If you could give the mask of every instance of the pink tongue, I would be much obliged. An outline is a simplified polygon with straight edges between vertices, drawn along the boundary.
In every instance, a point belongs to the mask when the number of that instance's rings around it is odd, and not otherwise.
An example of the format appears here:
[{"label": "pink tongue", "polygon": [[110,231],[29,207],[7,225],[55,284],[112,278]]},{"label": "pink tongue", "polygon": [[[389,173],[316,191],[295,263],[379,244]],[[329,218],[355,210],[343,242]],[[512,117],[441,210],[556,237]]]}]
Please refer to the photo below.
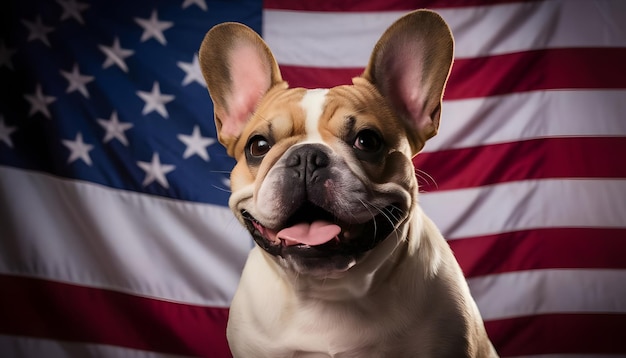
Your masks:
[{"label": "pink tongue", "polygon": [[302,223],[283,229],[277,233],[277,237],[284,240],[286,245],[289,246],[300,244],[306,244],[311,246],[320,245],[332,240],[341,232],[341,228],[337,225],[322,220],[310,223]]}]

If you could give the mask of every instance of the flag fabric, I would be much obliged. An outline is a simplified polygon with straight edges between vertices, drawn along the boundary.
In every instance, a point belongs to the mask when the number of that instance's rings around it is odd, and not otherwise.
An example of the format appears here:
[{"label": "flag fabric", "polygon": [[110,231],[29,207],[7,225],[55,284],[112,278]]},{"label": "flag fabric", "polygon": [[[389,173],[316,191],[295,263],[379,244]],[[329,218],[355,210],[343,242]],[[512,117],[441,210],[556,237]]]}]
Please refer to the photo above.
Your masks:
[{"label": "flag fabric", "polygon": [[173,357],[177,356],[230,357],[225,335],[228,307],[252,241],[227,208],[229,171],[234,163],[216,141],[210,100],[198,66],[197,51],[207,29],[223,21],[238,21],[253,27],[269,43],[290,86],[314,88],[345,84],[362,71],[373,45],[388,25],[411,9],[430,8],[442,14],[455,36],[455,61],[445,94],[440,131],[414,160],[421,189],[420,203],[447,239],[463,269],[496,348],[502,357],[626,357],[626,63],[626,3],[619,0],[496,0],[372,0],[352,1],[308,0],[225,1],[195,0],[136,2],[116,0],[12,0],[2,6],[0,28],[0,352],[1,357]]},{"label": "flag fabric", "polygon": [[211,103],[198,64],[197,50],[208,28],[223,21],[239,21],[261,32],[262,4],[258,1],[122,1],[28,0],[3,3],[0,48],[2,95],[0,122],[0,357],[112,356],[131,357],[201,356],[229,357],[225,334],[228,307],[252,241],[227,208],[228,174],[234,164],[216,140]]}]

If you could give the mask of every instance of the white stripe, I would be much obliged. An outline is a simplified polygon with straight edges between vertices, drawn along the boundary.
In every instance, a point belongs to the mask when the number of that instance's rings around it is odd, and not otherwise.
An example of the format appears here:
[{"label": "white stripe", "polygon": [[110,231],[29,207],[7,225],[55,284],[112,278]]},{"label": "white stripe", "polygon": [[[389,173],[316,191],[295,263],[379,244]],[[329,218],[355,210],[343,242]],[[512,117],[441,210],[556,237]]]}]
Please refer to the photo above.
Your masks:
[{"label": "white stripe", "polygon": [[0,351],[3,357],[35,357],[58,358],[91,357],[130,358],[174,358],[183,356],[152,352],[106,345],[80,343],[14,336],[0,335]]},{"label": "white stripe", "polygon": [[438,134],[426,143],[424,153],[446,149],[471,147],[482,145],[550,137],[591,136],[626,136],[626,122],[623,117],[626,112],[626,90],[582,90],[576,91],[561,90],[557,91],[540,91],[512,94],[502,96],[462,100],[444,101],[441,124]]},{"label": "white stripe", "polygon": [[113,189],[91,183],[62,179],[40,173],[0,166],[0,273],[31,276],[93,287],[110,289],[155,298],[216,307],[227,307],[234,293],[251,241],[248,235],[226,207],[180,201]]},{"label": "white stripe", "polygon": [[495,6],[484,6],[455,9],[442,9],[438,11],[449,24],[454,34],[456,58],[470,58],[541,49],[591,47],[626,47],[626,2],[619,0],[548,0],[544,1],[512,3]]},{"label": "white stripe", "polygon": [[334,68],[357,67],[365,67],[374,46],[384,30],[406,12],[366,12],[354,13],[306,12],[275,10],[263,10],[263,37],[272,51],[278,63],[291,65]]},{"label": "white stripe", "polygon": [[[626,2],[619,0],[549,0],[543,1],[448,9],[436,9],[449,24],[455,37],[455,58],[467,58],[541,49],[577,47],[626,47]],[[364,67],[375,43],[387,27],[406,12],[361,12],[357,13],[311,12],[276,10],[263,10],[263,36],[279,63],[290,65],[339,68],[346,67]]]},{"label": "white stripe", "polygon": [[576,269],[548,269],[514,272],[487,276],[469,279],[468,283],[484,320],[493,320],[541,314],[562,313],[599,313],[622,314],[626,313],[626,270]]},{"label": "white stripe", "polygon": [[327,89],[314,89],[312,90],[308,90],[301,100],[300,104],[306,113],[305,126],[307,137],[307,142],[322,142],[321,135],[319,129],[319,123],[324,107],[325,101],[325,97],[328,91]]},{"label": "white stripe", "polygon": [[437,225],[448,240],[530,229],[557,227],[576,228],[586,227],[609,228],[626,228],[626,180],[596,179],[542,179],[503,183],[488,186],[420,194],[420,203],[426,213]]}]

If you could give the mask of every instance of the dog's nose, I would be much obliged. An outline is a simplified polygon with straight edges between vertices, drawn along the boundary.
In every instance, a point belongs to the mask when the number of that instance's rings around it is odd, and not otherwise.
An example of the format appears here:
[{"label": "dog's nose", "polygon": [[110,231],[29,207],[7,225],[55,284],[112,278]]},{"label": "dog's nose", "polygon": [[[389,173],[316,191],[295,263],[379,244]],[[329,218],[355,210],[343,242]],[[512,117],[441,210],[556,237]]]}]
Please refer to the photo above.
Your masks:
[{"label": "dog's nose", "polygon": [[302,179],[306,182],[314,182],[326,175],[320,175],[320,169],[324,169],[328,167],[330,163],[330,159],[324,148],[318,144],[307,144],[295,149],[289,156],[286,161],[286,165],[294,170],[298,175]]}]

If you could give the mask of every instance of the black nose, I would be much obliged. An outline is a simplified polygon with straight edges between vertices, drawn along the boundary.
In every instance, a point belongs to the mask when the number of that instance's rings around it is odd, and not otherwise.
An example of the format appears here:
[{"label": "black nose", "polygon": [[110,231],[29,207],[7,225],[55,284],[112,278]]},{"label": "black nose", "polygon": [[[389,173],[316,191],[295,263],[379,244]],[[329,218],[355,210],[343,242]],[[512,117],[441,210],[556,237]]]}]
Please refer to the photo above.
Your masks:
[{"label": "black nose", "polygon": [[286,166],[292,169],[294,174],[295,174],[306,183],[314,183],[327,176],[327,169],[330,163],[330,159],[324,147],[319,144],[307,144],[301,146],[293,151],[286,160]]}]

